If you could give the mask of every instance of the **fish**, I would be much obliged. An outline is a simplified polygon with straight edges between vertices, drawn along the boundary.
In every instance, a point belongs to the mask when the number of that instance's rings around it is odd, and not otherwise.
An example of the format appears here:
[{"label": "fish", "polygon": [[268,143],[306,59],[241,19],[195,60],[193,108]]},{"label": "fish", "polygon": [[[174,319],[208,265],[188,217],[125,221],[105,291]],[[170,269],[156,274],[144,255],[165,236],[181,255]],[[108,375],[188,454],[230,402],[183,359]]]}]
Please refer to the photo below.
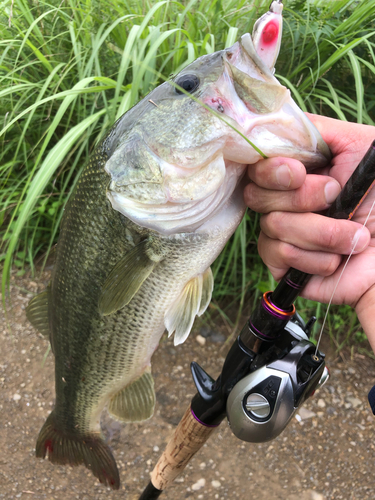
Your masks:
[{"label": "fish", "polygon": [[269,12],[257,21],[252,35],[246,33],[232,47],[198,58],[170,80],[161,84],[118,120],[95,150],[83,171],[66,206],[60,229],[51,280],[46,290],[32,299],[27,308],[27,317],[39,331],[49,337],[55,360],[56,402],[37,438],[36,455],[57,464],[84,465],[105,485],[117,490],[121,482],[114,455],[101,436],[100,417],[105,406],[113,418],[125,422],[146,421],[153,415],[155,400],[154,384],[151,372],[151,358],[165,330],[174,337],[175,346],[183,343],[191,331],[195,317],[203,314],[210,302],[214,283],[211,265],[241,221],[246,209],[242,194],[246,181],[244,174],[248,165],[257,162],[263,155],[298,158],[309,168],[324,166],[330,158],[330,152],[319,133],[292,99],[289,90],[274,77],[274,67],[279,52],[282,28],[282,3],[274,0]]}]

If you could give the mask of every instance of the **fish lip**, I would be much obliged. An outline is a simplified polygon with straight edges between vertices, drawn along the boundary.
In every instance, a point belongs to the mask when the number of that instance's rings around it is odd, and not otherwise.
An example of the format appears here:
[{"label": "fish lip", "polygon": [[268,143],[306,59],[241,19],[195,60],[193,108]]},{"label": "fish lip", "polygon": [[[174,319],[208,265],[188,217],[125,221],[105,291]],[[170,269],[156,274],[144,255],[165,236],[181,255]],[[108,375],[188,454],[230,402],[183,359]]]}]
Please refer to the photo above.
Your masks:
[{"label": "fish lip", "polygon": [[313,134],[317,141],[317,150],[320,154],[326,158],[327,162],[326,165],[330,162],[332,158],[332,154],[328,146],[322,137],[319,131],[315,125],[311,122],[306,114],[302,112],[301,120],[308,131]]}]

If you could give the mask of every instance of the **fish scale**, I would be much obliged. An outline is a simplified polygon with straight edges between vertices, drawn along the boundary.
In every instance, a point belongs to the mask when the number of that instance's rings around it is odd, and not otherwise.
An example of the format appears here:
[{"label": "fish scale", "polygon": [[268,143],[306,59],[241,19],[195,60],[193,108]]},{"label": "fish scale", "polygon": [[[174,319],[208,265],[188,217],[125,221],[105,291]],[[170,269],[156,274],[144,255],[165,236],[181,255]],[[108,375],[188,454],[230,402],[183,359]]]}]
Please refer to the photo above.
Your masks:
[{"label": "fish scale", "polygon": [[[268,64],[263,62],[255,44],[248,33],[228,49],[202,57],[185,68],[174,79],[159,86],[118,120],[95,151],[81,175],[66,207],[62,221],[51,283],[46,291],[32,299],[26,311],[31,322],[42,333],[49,334],[55,359],[56,404],[39,433],[35,454],[58,464],[86,465],[100,481],[115,489],[119,487],[119,475],[114,457],[100,434],[100,415],[105,405],[113,417],[123,421],[139,421],[152,417],[155,401],[154,386],[150,370],[151,358],[166,328],[177,346],[186,339],[197,315],[203,314],[211,298],[213,279],[210,267],[242,219],[245,209],[243,195],[245,166],[261,159],[259,147],[268,156],[286,156],[302,160],[309,167],[325,166],[330,152],[317,131],[291,98],[290,92],[273,77],[281,33],[273,30],[274,42],[266,47]],[[281,15],[281,10],[276,8],[272,20]]]}]

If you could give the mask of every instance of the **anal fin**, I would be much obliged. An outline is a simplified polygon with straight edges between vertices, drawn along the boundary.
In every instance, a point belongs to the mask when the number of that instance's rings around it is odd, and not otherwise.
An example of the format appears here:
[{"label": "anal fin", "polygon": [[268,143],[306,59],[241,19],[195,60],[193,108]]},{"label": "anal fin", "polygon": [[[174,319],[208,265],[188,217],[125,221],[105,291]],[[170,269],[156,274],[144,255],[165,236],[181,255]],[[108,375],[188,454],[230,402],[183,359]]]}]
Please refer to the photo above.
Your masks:
[{"label": "anal fin", "polygon": [[149,367],[140,377],[120,391],[111,399],[108,408],[108,412],[115,418],[124,422],[130,422],[147,420],[153,415],[155,404],[154,382]]},{"label": "anal fin", "polygon": [[32,298],[28,304],[26,308],[26,314],[27,318],[35,329],[36,329],[43,335],[49,338],[50,334],[48,314],[48,301],[49,289],[46,290]]}]

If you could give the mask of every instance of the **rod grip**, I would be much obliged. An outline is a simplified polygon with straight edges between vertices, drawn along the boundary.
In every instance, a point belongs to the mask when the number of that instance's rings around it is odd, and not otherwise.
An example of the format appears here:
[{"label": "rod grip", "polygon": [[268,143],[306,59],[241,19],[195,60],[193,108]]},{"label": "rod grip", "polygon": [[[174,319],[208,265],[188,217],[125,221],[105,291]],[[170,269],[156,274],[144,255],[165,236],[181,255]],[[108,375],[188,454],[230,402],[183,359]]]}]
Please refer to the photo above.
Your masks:
[{"label": "rod grip", "polygon": [[192,457],[204,444],[215,429],[215,427],[204,426],[193,416],[190,405],[186,411],[164,451],[151,474],[151,481],[154,487],[159,490],[163,490],[169,486],[173,481],[184,469]]},{"label": "rod grip", "polygon": [[[326,214],[330,218],[351,220],[356,211],[373,187],[375,183],[375,139],[360,162],[336,199],[328,210]],[[291,267],[286,274],[281,280],[272,294],[272,303],[279,308],[286,309],[291,306],[311,277],[312,276]]]}]

